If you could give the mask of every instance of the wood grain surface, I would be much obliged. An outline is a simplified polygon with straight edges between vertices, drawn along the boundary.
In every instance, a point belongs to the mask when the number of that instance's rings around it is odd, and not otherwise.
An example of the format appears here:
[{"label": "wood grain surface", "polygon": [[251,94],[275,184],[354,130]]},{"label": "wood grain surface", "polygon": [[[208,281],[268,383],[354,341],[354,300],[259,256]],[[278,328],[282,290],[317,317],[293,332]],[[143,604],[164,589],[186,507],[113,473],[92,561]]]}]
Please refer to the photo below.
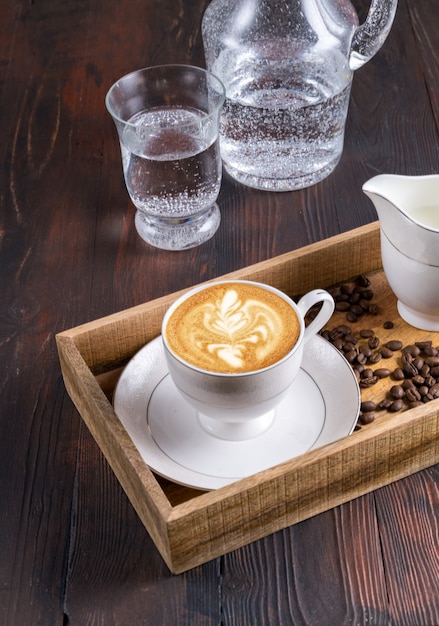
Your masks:
[{"label": "wood grain surface", "polygon": [[[125,3],[108,0],[3,0],[0,7],[0,350],[0,623],[6,626],[53,625],[243,626],[248,625],[340,626],[345,625],[438,626],[439,618],[438,510],[439,502],[437,465],[179,575],[172,577],[66,392],[61,375],[54,337],[56,333],[374,221],[377,215],[360,188],[369,177],[382,172],[414,175],[439,173],[439,5],[436,0],[401,0],[390,36],[377,56],[354,75],[343,157],[334,173],[316,186],[299,192],[275,194],[249,189],[224,176],[219,202],[223,220],[216,236],[201,247],[181,253],[161,252],[143,244],[133,226],[134,211],[124,187],[116,132],[104,105],[105,92],[119,76],[141,66],[174,62],[204,65],[199,22],[208,0],[135,0]],[[368,0],[354,0],[362,16],[368,8]]]}]

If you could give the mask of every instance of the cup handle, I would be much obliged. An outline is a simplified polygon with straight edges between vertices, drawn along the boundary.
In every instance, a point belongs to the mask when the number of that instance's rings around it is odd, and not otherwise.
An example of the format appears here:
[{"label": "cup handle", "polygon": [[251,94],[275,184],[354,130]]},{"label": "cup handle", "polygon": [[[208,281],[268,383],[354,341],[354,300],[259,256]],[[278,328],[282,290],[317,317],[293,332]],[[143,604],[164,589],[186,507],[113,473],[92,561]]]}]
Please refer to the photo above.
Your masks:
[{"label": "cup handle", "polygon": [[300,312],[304,318],[309,310],[315,305],[322,301],[322,306],[316,317],[312,321],[305,329],[304,336],[304,343],[305,343],[320,331],[330,319],[335,309],[335,303],[333,297],[326,291],[322,289],[316,289],[309,292],[302,297],[297,304]]}]

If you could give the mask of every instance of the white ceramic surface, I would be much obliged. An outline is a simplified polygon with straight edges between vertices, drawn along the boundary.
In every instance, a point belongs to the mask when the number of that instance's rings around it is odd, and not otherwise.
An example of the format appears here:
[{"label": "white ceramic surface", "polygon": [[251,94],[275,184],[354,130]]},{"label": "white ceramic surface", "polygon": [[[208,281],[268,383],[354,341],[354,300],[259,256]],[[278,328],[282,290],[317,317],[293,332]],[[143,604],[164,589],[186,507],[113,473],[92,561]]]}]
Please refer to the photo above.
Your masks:
[{"label": "white ceramic surface", "polygon": [[383,268],[390,286],[398,299],[397,306],[399,314],[407,323],[416,328],[427,331],[439,332],[439,268],[431,265],[414,260],[396,248],[382,229],[381,231],[381,251]]},{"label": "white ceramic surface", "polygon": [[316,336],[307,343],[300,371],[288,394],[277,408],[275,418],[270,427],[258,436],[242,441],[225,440],[210,434],[200,425],[195,410],[181,398],[167,370],[161,337],[156,338],[137,353],[123,371],[115,391],[114,400],[115,411],[145,462],[157,473],[177,483],[204,490],[216,489],[273,466],[350,434],[355,426],[360,408],[360,391],[351,367],[337,349],[320,336]]},{"label": "white ceramic surface", "polygon": [[[322,289],[314,289],[306,294],[296,303],[284,293],[272,286],[254,281],[236,280],[225,280],[196,286],[178,299],[169,307],[163,319],[162,334],[165,355],[170,376],[184,398],[200,415],[205,428],[223,438],[233,440],[244,440],[260,434],[269,427],[270,421],[264,417],[276,408],[285,396],[299,371],[305,346],[324,326],[332,316],[334,309],[334,300],[328,292]],[[274,293],[285,301],[295,313],[300,324],[300,334],[291,350],[282,358],[270,366],[246,372],[221,373],[198,368],[176,354],[169,345],[166,339],[166,327],[174,312],[183,302],[199,292],[209,288],[213,285],[225,284],[233,291],[233,285],[248,284],[263,290]],[[315,318],[306,326],[304,319],[309,310],[318,303],[322,305]],[[258,318],[254,320],[243,311],[244,317],[252,322],[256,320],[259,327],[263,326]],[[257,335],[256,327],[251,325],[245,330]],[[220,337],[223,342],[228,336]]]},{"label": "white ceramic surface", "polygon": [[417,328],[428,331],[439,331],[439,175],[416,176],[379,175],[366,182],[363,186],[363,190],[372,201],[377,211],[380,223],[381,239],[381,251],[383,268],[390,286],[398,299],[398,312],[404,321]]}]

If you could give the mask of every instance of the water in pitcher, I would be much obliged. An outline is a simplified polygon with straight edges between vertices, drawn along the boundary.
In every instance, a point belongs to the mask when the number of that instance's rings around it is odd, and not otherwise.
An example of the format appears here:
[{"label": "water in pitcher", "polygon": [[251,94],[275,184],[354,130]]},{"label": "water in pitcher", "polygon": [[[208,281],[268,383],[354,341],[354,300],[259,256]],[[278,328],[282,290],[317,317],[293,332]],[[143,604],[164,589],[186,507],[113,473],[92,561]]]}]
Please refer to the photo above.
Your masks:
[{"label": "water in pitcher", "polygon": [[130,196],[138,209],[147,211],[149,215],[155,215],[183,221],[192,215],[210,207],[214,204],[218,195],[221,179],[221,164],[217,134],[210,118],[203,112],[190,107],[166,106],[139,112],[129,120],[121,140],[123,164],[126,183]]},{"label": "water in pitcher", "polygon": [[212,70],[223,77],[227,94],[220,125],[221,151],[225,166],[231,175],[242,183],[255,187],[277,190],[296,189],[313,184],[323,179],[334,168],[342,153],[346,115],[348,106],[352,73],[344,57],[336,51],[324,56],[307,55],[299,62],[292,63],[271,61],[260,63],[250,61],[244,57],[231,60],[231,51],[223,51]]}]

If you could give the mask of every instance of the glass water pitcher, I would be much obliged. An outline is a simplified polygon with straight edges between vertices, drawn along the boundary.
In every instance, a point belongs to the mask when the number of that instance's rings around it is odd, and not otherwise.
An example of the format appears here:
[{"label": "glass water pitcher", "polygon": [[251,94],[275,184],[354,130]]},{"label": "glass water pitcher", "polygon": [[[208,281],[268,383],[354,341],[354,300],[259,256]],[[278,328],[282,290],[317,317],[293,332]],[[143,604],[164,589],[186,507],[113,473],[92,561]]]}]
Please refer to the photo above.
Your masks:
[{"label": "glass water pitcher", "polygon": [[207,68],[222,80],[226,88],[226,100],[223,111],[220,130],[221,152],[225,168],[233,178],[251,187],[277,191],[295,190],[315,184],[333,171],[341,156],[353,71],[362,66],[379,50],[388,35],[395,15],[397,0],[373,0],[365,22],[360,25],[357,13],[348,0],[213,0],[203,16],[202,31]]}]

